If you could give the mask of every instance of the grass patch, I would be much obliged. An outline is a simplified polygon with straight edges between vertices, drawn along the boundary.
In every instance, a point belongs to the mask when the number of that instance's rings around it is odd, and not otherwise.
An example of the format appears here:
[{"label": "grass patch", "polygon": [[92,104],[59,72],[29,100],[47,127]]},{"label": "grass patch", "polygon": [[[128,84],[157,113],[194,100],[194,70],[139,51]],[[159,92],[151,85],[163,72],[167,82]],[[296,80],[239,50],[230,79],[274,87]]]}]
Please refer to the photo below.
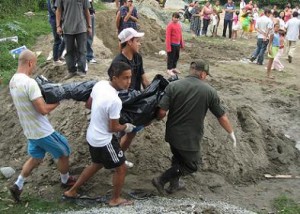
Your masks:
[{"label": "grass patch", "polygon": [[107,8],[104,3],[100,0],[96,1],[94,0],[93,6],[97,14],[97,11],[102,10],[106,10]]},{"label": "grass patch", "polygon": [[298,203],[297,203],[291,199],[290,200],[287,196],[283,195],[275,199],[273,203],[275,208],[276,208],[277,212],[283,214],[300,214],[300,204]]},{"label": "grass patch", "polygon": [[[2,38],[14,36],[18,36],[18,43],[10,42],[0,42],[0,85],[2,81],[3,85],[7,85],[12,76],[16,71],[18,62],[17,61],[17,57],[15,60],[9,52],[9,51],[24,45],[29,49],[35,44],[38,37],[42,35],[52,34],[50,25],[48,21],[48,13],[46,10],[34,12],[35,15],[30,17],[23,15],[25,11],[18,10],[11,14],[6,14],[5,16],[1,16],[0,23],[0,38]],[[96,11],[105,10],[106,8],[104,4],[100,1],[94,2],[94,7]],[[38,59],[38,65],[45,63],[45,58],[40,56]]]},{"label": "grass patch", "polygon": [[[39,12],[36,12],[34,16],[30,17],[24,16],[22,12],[21,15],[9,15],[5,16],[5,18],[0,20],[0,38],[2,38],[14,36],[18,36],[18,43],[12,42],[2,42],[0,46],[0,62],[1,60],[0,69],[0,77],[3,81],[4,85],[8,84],[9,80],[16,71],[17,67],[17,57],[15,60],[9,52],[9,51],[24,45],[30,49],[35,43],[38,36],[47,34],[51,33],[51,28],[48,22],[47,11],[43,11]],[[38,62],[43,63],[46,59],[42,57],[39,57]]]},{"label": "grass patch", "polygon": [[[40,213],[64,211],[66,211],[77,210],[81,208],[73,203],[67,202],[63,202],[59,199],[55,200],[52,200],[44,199],[28,192],[24,192],[22,195],[22,202],[17,204],[13,201],[10,195],[9,191],[5,186],[0,192],[0,213],[3,214],[12,214],[21,213],[25,214],[34,213]],[[1,187],[5,185],[1,182]]]}]

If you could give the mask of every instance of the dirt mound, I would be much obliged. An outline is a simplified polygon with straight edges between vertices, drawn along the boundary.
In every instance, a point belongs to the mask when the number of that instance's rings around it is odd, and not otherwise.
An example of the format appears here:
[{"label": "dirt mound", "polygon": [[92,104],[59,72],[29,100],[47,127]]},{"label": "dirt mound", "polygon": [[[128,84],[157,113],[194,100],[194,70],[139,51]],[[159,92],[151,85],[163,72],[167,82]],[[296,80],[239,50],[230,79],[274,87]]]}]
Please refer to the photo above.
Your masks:
[{"label": "dirt mound", "polygon": [[[154,53],[159,51],[165,48],[164,42],[165,38],[165,31],[158,25],[154,19],[147,19],[145,15],[140,14],[138,23],[140,27],[139,31],[145,32],[145,36],[142,40],[142,44],[141,53],[145,56],[150,55],[154,55]],[[111,50],[114,55],[119,52],[115,18],[115,10],[109,10],[107,11],[102,11],[96,14],[96,35],[103,40],[104,45]]]}]

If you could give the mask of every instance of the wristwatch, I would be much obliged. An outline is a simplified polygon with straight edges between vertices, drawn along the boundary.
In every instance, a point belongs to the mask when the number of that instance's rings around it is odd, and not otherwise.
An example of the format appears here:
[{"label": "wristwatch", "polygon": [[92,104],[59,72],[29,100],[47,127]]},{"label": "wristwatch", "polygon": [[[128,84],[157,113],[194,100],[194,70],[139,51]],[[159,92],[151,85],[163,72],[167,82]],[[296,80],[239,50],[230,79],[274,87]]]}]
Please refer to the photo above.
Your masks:
[{"label": "wristwatch", "polygon": [[92,28],[92,26],[90,25],[88,25],[88,28]]}]

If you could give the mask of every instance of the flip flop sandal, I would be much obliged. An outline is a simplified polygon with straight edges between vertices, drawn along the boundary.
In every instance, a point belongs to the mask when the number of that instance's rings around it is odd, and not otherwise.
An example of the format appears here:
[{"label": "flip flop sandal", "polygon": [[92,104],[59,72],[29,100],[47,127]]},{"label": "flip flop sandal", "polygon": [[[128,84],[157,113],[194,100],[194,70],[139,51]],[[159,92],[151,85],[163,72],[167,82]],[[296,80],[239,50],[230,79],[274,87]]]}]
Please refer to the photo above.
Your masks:
[{"label": "flip flop sandal", "polygon": [[137,200],[144,200],[154,196],[156,195],[151,192],[147,192],[143,190],[133,190],[127,193],[127,194],[131,197]]}]

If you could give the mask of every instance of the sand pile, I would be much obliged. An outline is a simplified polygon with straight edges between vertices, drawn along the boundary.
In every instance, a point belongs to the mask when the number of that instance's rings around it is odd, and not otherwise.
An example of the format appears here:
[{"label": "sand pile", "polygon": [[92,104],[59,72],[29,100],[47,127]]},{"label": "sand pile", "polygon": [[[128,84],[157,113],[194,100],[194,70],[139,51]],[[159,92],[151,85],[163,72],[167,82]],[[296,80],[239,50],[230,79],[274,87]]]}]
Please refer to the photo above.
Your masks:
[{"label": "sand pile", "polygon": [[[233,93],[233,99],[225,98],[222,101],[228,110],[229,117],[234,127],[238,140],[238,146],[234,149],[226,138],[227,134],[219,125],[216,119],[209,112],[205,122],[205,133],[202,143],[201,151],[203,158],[203,166],[201,170],[193,175],[186,178],[188,186],[187,191],[180,193],[176,196],[198,197],[198,194],[208,191],[214,192],[229,183],[246,183],[256,181],[263,178],[263,174],[288,173],[290,169],[299,167],[299,151],[295,149],[295,142],[287,138],[281,133],[260,117],[255,107],[234,99],[235,87],[230,87],[231,81],[225,78],[220,82],[210,81],[221,93]],[[168,144],[164,142],[165,121],[155,121],[137,136],[126,155],[128,159],[134,163],[135,167],[129,170],[126,180],[126,188],[134,188],[138,187],[150,190],[154,189],[151,184],[151,179],[170,166],[171,155]],[[55,129],[63,133],[69,140],[73,152],[70,161],[72,174],[79,174],[90,161],[90,157],[85,136],[90,117],[90,111],[85,108],[83,102],[63,101],[60,106],[49,115],[50,120]],[[8,88],[3,88],[0,95],[0,149],[0,166],[11,166],[20,171],[23,163],[28,157],[26,152],[27,146],[9,92]],[[118,46],[113,11],[103,11],[97,13],[96,22],[97,29],[96,34],[100,42],[95,42],[96,56],[102,59],[99,64],[89,67],[88,75],[83,79],[107,79],[106,70],[112,57],[118,52]],[[58,174],[53,160],[48,155],[39,169],[34,171],[32,175],[27,181],[26,192],[31,192],[42,197],[58,198],[62,191],[59,187]],[[155,57],[155,53],[164,48],[164,30],[153,20],[140,16],[141,30],[145,32],[145,37],[142,43],[142,52],[145,62],[155,67],[164,66],[165,62]],[[89,194],[102,194],[111,188],[110,171],[103,170],[81,189]],[[67,74],[66,67],[55,67],[50,63],[38,69],[37,74],[43,74],[49,79],[60,83],[63,77]],[[203,57],[211,56],[210,60],[214,62],[219,59],[208,50],[220,47],[220,44],[203,45]],[[235,48],[227,49],[226,59],[236,59],[237,55]],[[190,48],[184,54],[190,53],[190,58],[197,58],[200,50]],[[69,81],[83,81],[78,76]],[[252,85],[245,85],[245,90],[251,89]],[[51,49],[50,38],[48,45],[45,49]],[[199,44],[190,40],[191,46]]]}]

